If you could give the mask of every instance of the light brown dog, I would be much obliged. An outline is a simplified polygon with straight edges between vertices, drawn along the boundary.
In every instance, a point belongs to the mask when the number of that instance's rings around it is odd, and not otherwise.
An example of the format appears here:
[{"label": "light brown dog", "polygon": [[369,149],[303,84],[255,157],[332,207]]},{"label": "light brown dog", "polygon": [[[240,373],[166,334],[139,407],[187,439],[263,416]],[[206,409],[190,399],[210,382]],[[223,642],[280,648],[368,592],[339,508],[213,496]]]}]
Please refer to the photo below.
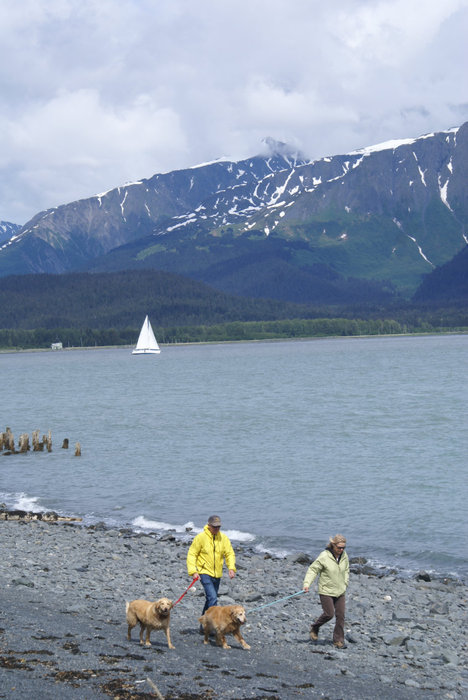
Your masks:
[{"label": "light brown dog", "polygon": [[204,631],[204,644],[209,644],[208,639],[210,632],[215,632],[217,643],[225,649],[231,648],[226,641],[225,634],[232,634],[245,650],[250,648],[243,638],[240,631],[240,626],[246,622],[246,616],[245,609],[239,605],[229,605],[225,606],[211,606],[199,619]]},{"label": "light brown dog", "polygon": [[173,606],[172,601],[167,598],[162,598],[154,602],[139,599],[131,602],[126,602],[126,617],[128,625],[128,632],[127,637],[130,642],[131,638],[131,631],[139,622],[140,626],[140,645],[144,644],[143,639],[145,629],[146,631],[146,646],[151,646],[150,637],[151,630],[163,629],[166,635],[168,646],[171,650],[175,648],[172,644],[170,637],[170,612]]}]

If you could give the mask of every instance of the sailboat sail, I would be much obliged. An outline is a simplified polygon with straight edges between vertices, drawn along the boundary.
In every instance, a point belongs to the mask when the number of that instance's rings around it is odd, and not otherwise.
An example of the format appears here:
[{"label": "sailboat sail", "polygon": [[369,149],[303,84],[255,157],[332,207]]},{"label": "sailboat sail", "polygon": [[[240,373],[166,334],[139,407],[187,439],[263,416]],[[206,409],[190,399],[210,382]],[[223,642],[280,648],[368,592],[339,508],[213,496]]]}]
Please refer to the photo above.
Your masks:
[{"label": "sailboat sail", "polygon": [[155,336],[150,322],[147,315],[142,326],[136,347],[132,352],[132,354],[157,354],[161,352]]}]

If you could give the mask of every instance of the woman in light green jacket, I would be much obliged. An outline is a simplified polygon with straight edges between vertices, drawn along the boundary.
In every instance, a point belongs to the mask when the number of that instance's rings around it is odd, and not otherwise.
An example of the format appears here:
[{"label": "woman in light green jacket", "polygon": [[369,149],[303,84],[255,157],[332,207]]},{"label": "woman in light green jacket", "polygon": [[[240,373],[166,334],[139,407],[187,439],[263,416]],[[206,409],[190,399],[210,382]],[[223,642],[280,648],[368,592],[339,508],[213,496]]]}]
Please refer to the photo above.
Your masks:
[{"label": "woman in light green jacket", "polygon": [[307,592],[318,574],[319,580],[318,590],[323,612],[312,625],[310,631],[310,638],[315,642],[318,638],[319,628],[335,616],[335,626],[333,634],[334,647],[341,648],[345,647],[344,638],[345,594],[349,580],[349,560],[345,550],[346,546],[346,537],[337,533],[329,542],[326,548],[308,568],[303,585],[303,590]]}]

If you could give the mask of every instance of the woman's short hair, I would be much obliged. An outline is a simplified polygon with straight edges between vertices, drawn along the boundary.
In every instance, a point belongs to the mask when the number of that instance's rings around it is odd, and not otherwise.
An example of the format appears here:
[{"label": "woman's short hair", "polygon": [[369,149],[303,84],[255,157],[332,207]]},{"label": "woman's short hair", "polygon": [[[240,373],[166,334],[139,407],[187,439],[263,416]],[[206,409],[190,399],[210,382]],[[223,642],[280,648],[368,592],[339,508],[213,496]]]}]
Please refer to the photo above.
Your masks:
[{"label": "woman's short hair", "polygon": [[340,534],[336,534],[335,536],[329,538],[329,546],[333,545],[337,545],[340,543],[346,544],[346,538],[344,535]]}]

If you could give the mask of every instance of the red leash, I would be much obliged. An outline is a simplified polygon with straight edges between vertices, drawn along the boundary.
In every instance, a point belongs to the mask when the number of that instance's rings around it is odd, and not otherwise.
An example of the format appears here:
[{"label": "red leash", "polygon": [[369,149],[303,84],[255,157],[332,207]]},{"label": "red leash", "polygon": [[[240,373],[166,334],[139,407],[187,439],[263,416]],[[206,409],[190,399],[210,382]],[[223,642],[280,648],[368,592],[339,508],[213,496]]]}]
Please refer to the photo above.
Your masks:
[{"label": "red leash", "polygon": [[173,603],[173,607],[181,601],[184,596],[185,596],[189,589],[193,586],[195,582],[199,580],[199,576],[195,577],[197,578],[194,578],[187,588],[183,593],[178,599],[178,600]]}]

